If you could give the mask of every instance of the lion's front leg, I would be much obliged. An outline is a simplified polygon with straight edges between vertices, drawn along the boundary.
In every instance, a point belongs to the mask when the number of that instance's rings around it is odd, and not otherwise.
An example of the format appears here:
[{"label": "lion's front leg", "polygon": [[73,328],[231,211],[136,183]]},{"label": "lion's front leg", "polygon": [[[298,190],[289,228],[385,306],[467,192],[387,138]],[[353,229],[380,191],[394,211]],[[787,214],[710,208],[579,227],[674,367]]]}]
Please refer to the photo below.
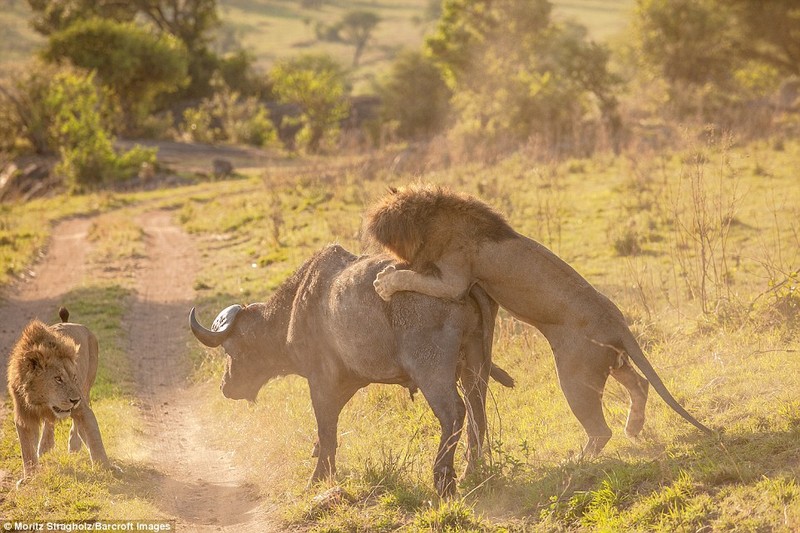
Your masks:
[{"label": "lion's front leg", "polygon": [[42,425],[41,438],[40,436],[38,447],[38,457],[42,457],[47,452],[54,448],[55,444],[54,422],[47,420],[45,420]]},{"label": "lion's front leg", "polygon": [[373,283],[376,291],[384,301],[389,301],[394,292],[409,291],[424,294],[434,297],[459,301],[463,299],[470,287],[471,280],[462,276],[450,274],[449,270],[442,270],[441,277],[425,275],[411,270],[397,270],[394,266],[390,265],[377,274],[376,279]]},{"label": "lion's front leg", "polygon": [[106,454],[98,424],[95,416],[90,407],[83,401],[80,406],[72,411],[72,417],[80,436],[84,441],[89,451],[93,463],[98,463],[106,467],[111,467],[110,463]]},{"label": "lion's front leg", "polygon": [[22,425],[17,422],[16,428],[20,444],[23,463],[23,478],[20,483],[25,479],[32,476],[38,463],[37,450],[36,446],[39,435],[39,429],[38,425]]}]

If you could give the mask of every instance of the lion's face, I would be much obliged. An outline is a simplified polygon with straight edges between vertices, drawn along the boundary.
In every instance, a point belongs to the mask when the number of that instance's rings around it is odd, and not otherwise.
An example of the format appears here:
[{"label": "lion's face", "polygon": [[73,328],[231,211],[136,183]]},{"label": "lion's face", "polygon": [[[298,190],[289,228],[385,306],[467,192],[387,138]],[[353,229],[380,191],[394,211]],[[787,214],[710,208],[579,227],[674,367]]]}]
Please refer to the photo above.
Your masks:
[{"label": "lion's face", "polygon": [[68,416],[81,403],[82,396],[77,376],[77,366],[75,360],[78,347],[72,340],[49,329],[38,321],[33,321],[25,330],[20,340],[15,347],[9,361],[9,388],[15,397],[15,404],[30,416],[62,419]]},{"label": "lion's face", "polygon": [[61,419],[68,417],[73,409],[80,405],[81,395],[76,375],[76,365],[72,360],[63,358],[54,358],[47,361],[42,361],[38,368],[31,369],[30,379],[27,385],[27,400],[30,405],[43,411],[48,408],[56,418]]}]

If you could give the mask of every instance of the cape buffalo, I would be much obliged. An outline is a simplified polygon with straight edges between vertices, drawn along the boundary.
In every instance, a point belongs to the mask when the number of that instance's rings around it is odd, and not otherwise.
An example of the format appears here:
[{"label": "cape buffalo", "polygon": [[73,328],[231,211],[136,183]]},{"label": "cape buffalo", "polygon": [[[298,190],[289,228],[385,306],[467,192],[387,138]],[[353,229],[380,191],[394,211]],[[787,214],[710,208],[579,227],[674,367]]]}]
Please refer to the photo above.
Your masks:
[{"label": "cape buffalo", "polygon": [[254,400],[263,384],[278,375],[297,374],[307,378],[318,429],[318,459],[312,482],[334,475],[339,412],[357,390],[371,383],[398,384],[422,392],[441,424],[441,438],[433,469],[436,491],[444,497],[454,493],[454,454],[467,410],[457,388],[457,377],[462,381],[470,415],[468,438],[468,469],[475,466],[485,433],[485,395],[489,374],[506,386],[513,386],[513,379],[491,363],[491,344],[497,307],[480,288],[464,304],[411,293],[398,295],[389,302],[383,302],[372,287],[377,273],[395,261],[386,255],[357,257],[336,244],[319,251],[277,289],[268,302],[226,307],[216,318],[210,330],[199,324],[192,308],[189,319],[193,334],[204,346],[223,346],[228,359],[221,387],[226,398]]}]

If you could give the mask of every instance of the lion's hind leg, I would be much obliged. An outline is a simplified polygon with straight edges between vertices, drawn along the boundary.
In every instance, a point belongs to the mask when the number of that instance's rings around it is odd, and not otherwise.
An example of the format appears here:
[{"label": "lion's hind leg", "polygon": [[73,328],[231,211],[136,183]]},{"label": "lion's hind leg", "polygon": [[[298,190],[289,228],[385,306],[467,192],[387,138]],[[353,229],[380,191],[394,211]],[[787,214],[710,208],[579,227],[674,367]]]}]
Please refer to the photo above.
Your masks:
[{"label": "lion's hind leg", "polygon": [[617,368],[612,368],[610,374],[614,378],[627,389],[630,397],[630,406],[625,428],[625,434],[630,438],[636,437],[642,431],[645,421],[645,410],[648,394],[649,383],[644,377],[640,376],[632,366],[626,357],[622,364]]},{"label": "lion's hind leg", "polygon": [[562,339],[563,343],[553,345],[559,382],[571,410],[585,430],[588,439],[582,451],[583,455],[590,457],[597,455],[605,446],[611,437],[612,433],[605,420],[602,404],[603,391],[609,374],[609,367],[603,354],[598,353],[594,345],[586,345],[572,339],[568,340]]}]

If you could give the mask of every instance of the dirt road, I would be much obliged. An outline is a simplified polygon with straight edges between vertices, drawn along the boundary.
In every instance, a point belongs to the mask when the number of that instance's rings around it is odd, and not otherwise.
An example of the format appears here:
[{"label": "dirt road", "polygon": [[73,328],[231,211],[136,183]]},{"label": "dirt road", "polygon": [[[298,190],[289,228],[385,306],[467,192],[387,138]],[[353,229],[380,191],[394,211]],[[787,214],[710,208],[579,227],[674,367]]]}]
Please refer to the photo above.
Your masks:
[{"label": "dirt road", "polygon": [[[0,307],[0,368],[3,378],[6,374],[6,357],[26,324],[34,317],[47,322],[58,320],[57,315],[58,308],[63,304],[63,296],[82,284],[87,272],[86,260],[90,247],[87,237],[91,221],[87,218],[75,218],[64,221],[57,225],[43,256],[30,270],[26,282],[19,283],[7,289]],[[7,393],[5,386],[1,386],[2,399]]]},{"label": "dirt road", "polygon": [[[146,434],[141,445],[141,460],[151,469],[157,472],[154,503],[164,514],[176,520],[179,531],[278,531],[277,527],[258,500],[255,489],[246,483],[243,473],[234,466],[230,453],[210,447],[195,406],[200,405],[186,379],[189,370],[186,355],[189,338],[187,315],[194,295],[192,288],[198,261],[193,242],[172,220],[171,212],[155,211],[138,216],[137,221],[145,233],[146,256],[137,261],[135,276],[136,295],[124,319],[128,342],[128,353],[136,382],[137,401],[145,421]],[[33,269],[34,276],[12,290],[0,309],[0,349],[7,353],[26,323],[33,317],[49,320],[54,317],[63,295],[92,277],[91,267],[86,264],[88,242],[86,238],[92,219],[74,219],[63,222],[56,227],[44,257]]]},{"label": "dirt road", "polygon": [[192,286],[198,263],[193,244],[186,234],[172,223],[170,212],[158,211],[139,216],[138,221],[145,233],[147,257],[136,269],[137,298],[124,322],[128,329],[129,349],[142,408],[147,424],[149,439],[145,445],[150,453],[150,462],[167,475],[160,481],[158,506],[178,521],[180,531],[268,531],[270,523],[264,513],[259,510],[255,490],[245,482],[243,473],[235,468],[228,453],[208,447],[195,406],[199,403],[192,398],[185,381],[188,371],[185,355],[189,338],[187,318],[193,296]]}]

